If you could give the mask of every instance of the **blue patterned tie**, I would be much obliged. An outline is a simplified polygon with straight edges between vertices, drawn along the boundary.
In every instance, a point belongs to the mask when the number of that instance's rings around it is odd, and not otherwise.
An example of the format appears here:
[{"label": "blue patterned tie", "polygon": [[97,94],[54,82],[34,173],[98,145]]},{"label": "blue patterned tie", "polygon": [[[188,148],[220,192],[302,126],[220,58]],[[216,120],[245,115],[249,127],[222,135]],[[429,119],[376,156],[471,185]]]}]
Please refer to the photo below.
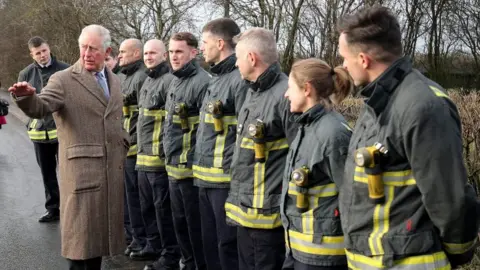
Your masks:
[{"label": "blue patterned tie", "polygon": [[96,72],[95,75],[98,83],[104,91],[104,94],[107,99],[108,100],[110,96],[109,91],[105,78],[101,72]]}]

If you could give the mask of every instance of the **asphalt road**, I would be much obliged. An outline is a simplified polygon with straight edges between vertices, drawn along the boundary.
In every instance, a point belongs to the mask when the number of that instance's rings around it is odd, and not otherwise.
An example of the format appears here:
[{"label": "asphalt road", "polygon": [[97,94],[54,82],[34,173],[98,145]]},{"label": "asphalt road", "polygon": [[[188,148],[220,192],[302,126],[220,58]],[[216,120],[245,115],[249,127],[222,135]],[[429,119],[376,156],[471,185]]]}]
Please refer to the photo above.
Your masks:
[{"label": "asphalt road", "polygon": [[[60,254],[60,234],[59,223],[48,224],[38,223],[38,219],[45,211],[44,204],[45,198],[41,176],[35,157],[32,144],[27,135],[22,114],[15,105],[11,105],[10,113],[7,117],[7,124],[0,129],[0,270],[53,270],[68,269],[66,261]],[[142,269],[146,262],[133,262],[123,255],[112,258],[104,258],[103,269]],[[3,92],[0,96],[4,97]]]}]

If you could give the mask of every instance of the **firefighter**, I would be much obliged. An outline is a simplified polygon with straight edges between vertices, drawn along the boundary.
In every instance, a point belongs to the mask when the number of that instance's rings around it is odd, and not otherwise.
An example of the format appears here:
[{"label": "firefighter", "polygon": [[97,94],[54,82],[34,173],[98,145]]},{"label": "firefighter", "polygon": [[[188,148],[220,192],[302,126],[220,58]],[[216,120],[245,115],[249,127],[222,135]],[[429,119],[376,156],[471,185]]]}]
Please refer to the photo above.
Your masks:
[{"label": "firefighter", "polygon": [[456,107],[444,89],[415,70],[407,57],[402,57],[402,39],[399,23],[390,10],[384,7],[374,6],[345,17],[339,24],[339,52],[344,59],[344,66],[352,76],[356,86],[361,87],[361,94],[365,99],[365,107],[358,119],[349,146],[349,153],[345,167],[345,179],[340,192],[340,210],[349,268],[356,269],[448,269],[469,262],[473,255],[477,240],[478,222],[477,210],[478,204],[473,188],[468,184],[462,153],[461,121]]},{"label": "firefighter", "polygon": [[284,233],[280,216],[280,209],[282,177],[289,145],[288,140],[293,140],[296,131],[295,124],[289,122],[289,102],[284,96],[288,83],[288,77],[281,72],[278,62],[278,55],[275,38],[271,31],[263,28],[252,28],[236,37],[237,44],[236,48],[237,64],[242,78],[248,81],[250,85],[245,101],[238,114],[237,139],[232,160],[230,192],[225,205],[227,223],[237,226],[237,235],[239,258],[239,269],[245,270],[252,269],[280,269],[285,259],[285,248]]},{"label": "firefighter", "polygon": [[177,269],[179,265],[180,253],[174,231],[171,208],[168,177],[165,167],[165,158],[162,145],[163,141],[162,131],[165,118],[165,104],[168,88],[173,78],[166,60],[166,48],[162,41],[154,39],[146,42],[144,48],[144,61],[148,71],[148,76],[139,93],[139,115],[137,124],[138,148],[136,168],[138,172],[138,176],[141,208],[147,236],[147,243],[152,248],[153,256],[159,257],[154,263],[146,266],[144,270],[167,269]]},{"label": "firefighter", "polygon": [[193,170],[195,185],[199,187],[199,197],[202,226],[202,233],[206,262],[209,269],[216,270],[226,269],[233,270],[238,269],[238,257],[236,235],[236,228],[226,224],[225,207],[225,202],[228,195],[230,184],[230,168],[236,136],[237,114],[244,100],[249,85],[242,79],[238,70],[235,65],[236,59],[234,52],[235,48],[232,38],[240,33],[240,28],[232,19],[222,18],[211,21],[204,26],[202,37],[203,41],[202,52],[206,62],[212,64],[211,69],[213,76],[202,104],[200,121],[197,133],[197,141],[195,151]]},{"label": "firefighter", "polygon": [[135,169],[137,154],[137,133],[136,125],[138,117],[138,94],[147,76],[145,67],[142,58],[143,43],[137,39],[127,39],[121,43],[119,51],[118,59],[121,72],[126,76],[122,82],[123,105],[124,129],[129,133],[129,142],[130,146],[125,163],[125,183],[126,203],[128,208],[130,223],[133,235],[131,243],[127,247],[124,254],[136,260],[151,259],[157,256],[152,256],[153,250],[147,245],[145,227],[141,214],[141,209],[139,195],[138,178],[138,174]]},{"label": "firefighter", "polygon": [[288,89],[285,95],[290,101],[290,111],[296,115],[291,119],[300,125],[295,139],[290,147],[283,179],[283,186],[281,212],[286,235],[287,259],[294,263],[290,267],[296,270],[348,269],[343,242],[343,237],[338,206],[338,191],[343,180],[344,164],[347,154],[351,130],[344,118],[332,108],[333,103],[338,104],[348,95],[353,87],[353,83],[345,69],[341,68],[333,69],[322,60],[312,58],[297,62],[293,65],[289,76]]},{"label": "firefighter", "polygon": [[[28,135],[33,143],[37,162],[40,168],[44,185],[46,199],[45,206],[47,212],[39,218],[39,222],[51,222],[59,220],[60,197],[57,176],[58,143],[56,126],[52,114],[47,114],[43,119],[30,119],[27,125],[28,129]],[[56,59],[55,57],[51,55],[49,44],[42,38],[37,36],[31,38],[28,42],[28,47],[34,62],[20,72],[18,78],[18,82],[25,81],[29,83],[36,89],[36,93],[39,94],[44,86],[46,86],[52,74],[65,69],[69,67],[69,65]]]},{"label": "firefighter", "polygon": [[209,83],[210,77],[208,73],[200,67],[196,59],[198,43],[197,39],[190,32],[181,32],[173,35],[169,42],[169,56],[174,78],[169,88],[165,107],[167,111],[164,129],[164,148],[166,159],[166,167],[168,174],[171,203],[175,232],[182,256],[182,262],[186,270],[194,269],[201,270],[206,268],[202,243],[198,188],[194,186],[192,166],[195,147],[197,130],[199,122],[199,114],[203,98]]}]

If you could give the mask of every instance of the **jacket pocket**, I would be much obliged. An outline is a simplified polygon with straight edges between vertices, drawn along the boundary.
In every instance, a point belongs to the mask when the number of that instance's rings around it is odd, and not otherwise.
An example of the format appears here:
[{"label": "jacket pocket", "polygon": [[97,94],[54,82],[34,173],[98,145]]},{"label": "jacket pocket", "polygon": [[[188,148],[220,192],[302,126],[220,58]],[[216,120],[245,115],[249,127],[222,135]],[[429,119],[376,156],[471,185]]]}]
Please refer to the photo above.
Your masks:
[{"label": "jacket pocket", "polygon": [[[439,240],[435,241],[434,231],[425,231],[417,233],[405,235],[394,235],[386,238],[382,241],[385,246],[385,253],[389,254],[388,251],[395,255],[412,256],[418,254],[424,254],[436,252],[441,250],[441,246]],[[435,242],[437,242],[438,247],[435,248]]]},{"label": "jacket pocket", "polygon": [[66,170],[69,174],[67,177],[71,180],[73,187],[73,193],[80,193],[98,191],[101,187],[106,174],[106,168],[104,158],[104,149],[102,145],[98,144],[78,144],[67,147],[66,152],[67,157]]},{"label": "jacket pocket", "polygon": [[266,196],[259,194],[255,195],[249,194],[240,194],[240,204],[244,207],[253,209],[257,209],[259,214],[268,215],[279,213],[280,210],[281,194],[273,194]]}]

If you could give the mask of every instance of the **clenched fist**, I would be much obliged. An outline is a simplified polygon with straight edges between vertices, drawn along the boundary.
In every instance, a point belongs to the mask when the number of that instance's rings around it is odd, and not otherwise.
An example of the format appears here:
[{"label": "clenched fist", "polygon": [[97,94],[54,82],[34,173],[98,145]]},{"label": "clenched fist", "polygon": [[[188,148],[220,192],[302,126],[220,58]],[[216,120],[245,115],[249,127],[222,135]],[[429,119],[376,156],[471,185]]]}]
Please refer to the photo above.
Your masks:
[{"label": "clenched fist", "polygon": [[28,96],[33,95],[36,91],[36,89],[26,82],[18,82],[8,89],[9,92],[18,97],[24,96]]}]

